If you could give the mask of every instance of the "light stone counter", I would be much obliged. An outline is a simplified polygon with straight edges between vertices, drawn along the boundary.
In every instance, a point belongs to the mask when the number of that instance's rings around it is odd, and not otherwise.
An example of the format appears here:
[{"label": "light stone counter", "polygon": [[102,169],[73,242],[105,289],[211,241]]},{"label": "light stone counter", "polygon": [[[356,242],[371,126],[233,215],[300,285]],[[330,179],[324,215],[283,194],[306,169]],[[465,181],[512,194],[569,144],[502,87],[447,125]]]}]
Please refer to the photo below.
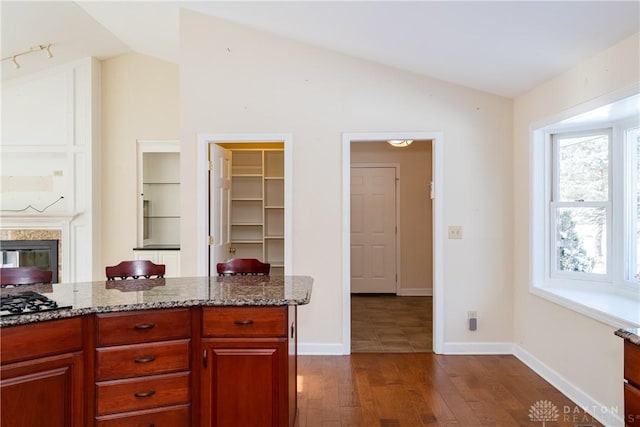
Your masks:
[{"label": "light stone counter", "polygon": [[28,285],[11,288],[2,288],[0,295],[12,294],[24,291],[35,291],[57,302],[59,307],[70,307],[61,309],[37,313],[6,316],[0,317],[0,327],[4,327],[79,316],[88,314],[153,309],[201,306],[269,306],[304,305],[309,303],[311,294],[313,279],[308,276],[214,276],[206,277],[124,280],[77,283],[65,283],[49,285]]}]

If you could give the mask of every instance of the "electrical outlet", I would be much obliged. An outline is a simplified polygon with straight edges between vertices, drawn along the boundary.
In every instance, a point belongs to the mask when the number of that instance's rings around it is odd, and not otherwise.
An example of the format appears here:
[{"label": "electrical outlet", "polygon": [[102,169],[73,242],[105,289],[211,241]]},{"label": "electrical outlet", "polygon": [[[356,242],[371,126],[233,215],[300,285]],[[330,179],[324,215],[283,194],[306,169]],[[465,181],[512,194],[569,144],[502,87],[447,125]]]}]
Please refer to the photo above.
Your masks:
[{"label": "electrical outlet", "polygon": [[476,331],[477,329],[477,312],[475,311],[468,311],[468,327],[470,331]]},{"label": "electrical outlet", "polygon": [[451,239],[462,239],[462,226],[449,226],[448,229],[448,238]]}]

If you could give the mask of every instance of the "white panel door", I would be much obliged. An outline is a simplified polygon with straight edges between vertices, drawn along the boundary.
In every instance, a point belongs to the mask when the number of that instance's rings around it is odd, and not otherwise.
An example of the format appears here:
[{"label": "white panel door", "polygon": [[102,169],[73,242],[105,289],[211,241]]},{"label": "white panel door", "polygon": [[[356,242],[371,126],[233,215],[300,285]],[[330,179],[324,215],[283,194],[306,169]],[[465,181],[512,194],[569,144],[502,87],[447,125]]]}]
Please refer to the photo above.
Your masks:
[{"label": "white panel door", "polygon": [[216,263],[227,261],[229,254],[229,250],[231,245],[230,232],[231,170],[232,156],[232,152],[215,144],[210,144],[210,159],[213,169],[210,173],[210,234],[213,238],[213,244],[210,248],[210,274],[216,275]]},{"label": "white panel door", "polygon": [[351,293],[396,293],[396,183],[395,168],[389,167],[351,167]]}]

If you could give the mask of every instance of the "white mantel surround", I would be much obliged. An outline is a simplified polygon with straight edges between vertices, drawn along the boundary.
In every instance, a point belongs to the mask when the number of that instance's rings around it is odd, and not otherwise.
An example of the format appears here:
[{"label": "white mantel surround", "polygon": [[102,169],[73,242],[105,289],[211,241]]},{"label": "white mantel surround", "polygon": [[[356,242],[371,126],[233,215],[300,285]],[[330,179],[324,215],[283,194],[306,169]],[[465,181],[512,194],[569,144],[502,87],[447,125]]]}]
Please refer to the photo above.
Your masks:
[{"label": "white mantel surround", "polygon": [[103,266],[99,264],[99,194],[99,161],[98,157],[99,135],[99,97],[100,79],[98,62],[91,57],[47,70],[4,81],[2,93],[2,136],[0,144],[0,230],[60,230],[61,239],[62,281],[67,282],[94,280],[104,274]]},{"label": "white mantel surround", "polygon": [[76,215],[0,215],[0,230],[46,230],[59,231],[61,243],[60,245],[61,251],[60,255],[62,276],[60,282],[73,282],[78,273],[71,265],[71,236],[72,222]]}]

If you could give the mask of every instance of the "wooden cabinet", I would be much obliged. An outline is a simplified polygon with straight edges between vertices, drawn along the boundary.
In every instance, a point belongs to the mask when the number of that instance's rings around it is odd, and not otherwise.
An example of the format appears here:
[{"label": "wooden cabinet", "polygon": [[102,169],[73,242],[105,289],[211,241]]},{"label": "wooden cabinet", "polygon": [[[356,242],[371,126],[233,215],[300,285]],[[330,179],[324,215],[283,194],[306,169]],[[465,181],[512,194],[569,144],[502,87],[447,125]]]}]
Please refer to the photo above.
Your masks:
[{"label": "wooden cabinet", "polygon": [[629,426],[640,426],[640,346],[625,340],[624,345],[624,375],[625,379],[624,390],[625,424]]},{"label": "wooden cabinet", "polygon": [[2,328],[1,365],[1,426],[27,426],[80,427],[94,425],[100,427],[148,426],[169,427],[197,425],[223,427],[294,427],[297,409],[296,370],[296,306],[243,306],[239,307],[203,307],[115,312]]},{"label": "wooden cabinet", "polygon": [[191,347],[191,313],[188,308],[101,314],[95,316],[96,341],[95,358],[95,410],[97,426],[136,425],[188,425],[190,417],[191,391],[191,371],[190,367]]},{"label": "wooden cabinet", "polygon": [[296,410],[295,377],[296,373],[295,334],[295,307],[226,307],[222,308],[204,308],[202,318],[202,331],[203,365],[201,379],[201,416],[202,426],[221,427],[248,427],[259,426],[288,427],[294,425]]},{"label": "wooden cabinet", "polygon": [[231,221],[231,242],[232,258],[255,258],[271,264],[271,274],[284,274],[284,150],[271,148],[269,149],[232,149]]},{"label": "wooden cabinet", "polygon": [[82,347],[84,322],[82,318],[73,318],[20,326],[2,328],[2,346],[0,351],[2,364],[0,368],[1,385],[0,397],[1,401],[0,426],[52,426],[79,427],[83,426],[84,408],[84,371]]}]

